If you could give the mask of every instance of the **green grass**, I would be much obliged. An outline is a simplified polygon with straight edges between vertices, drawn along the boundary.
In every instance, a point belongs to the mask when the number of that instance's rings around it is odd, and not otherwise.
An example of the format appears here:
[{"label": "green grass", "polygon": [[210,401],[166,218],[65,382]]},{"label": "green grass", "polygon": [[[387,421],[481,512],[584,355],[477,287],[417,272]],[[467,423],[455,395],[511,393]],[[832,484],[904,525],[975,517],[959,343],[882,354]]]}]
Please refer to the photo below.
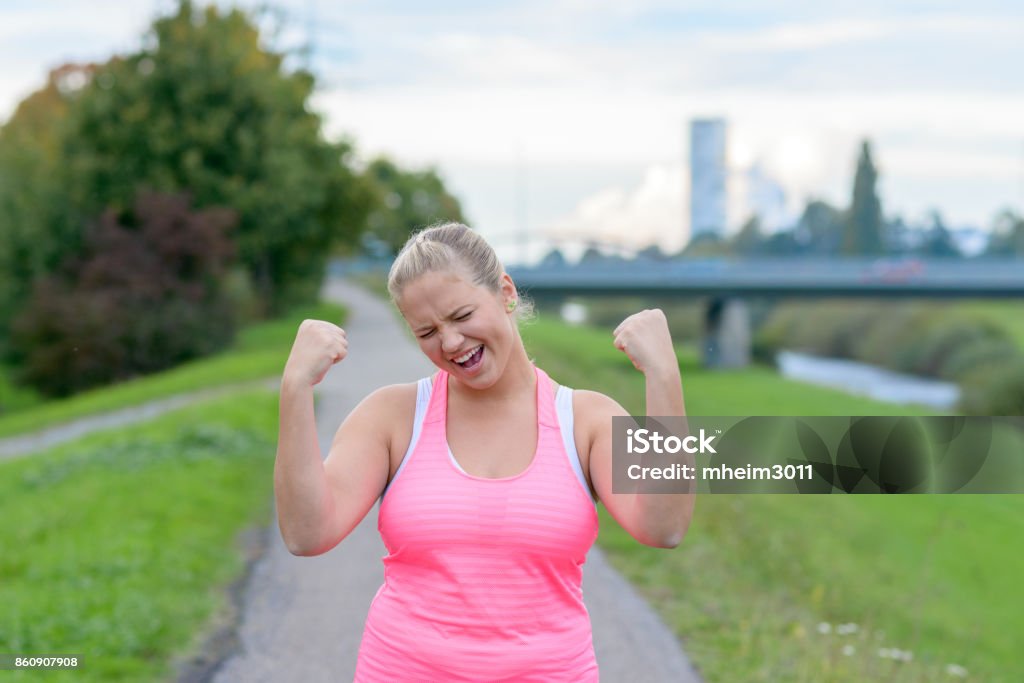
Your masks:
[{"label": "green grass", "polygon": [[984,321],[992,323],[1004,329],[1015,342],[1020,349],[1024,350],[1024,303],[1017,301],[995,301],[985,300],[959,303],[954,305],[954,310],[961,310]]},{"label": "green grass", "polygon": [[[895,414],[912,415],[935,414],[925,409],[912,406],[895,407],[891,404],[849,395],[841,391],[781,378],[774,369],[758,366],[735,370],[711,371],[702,368],[695,349],[684,347],[678,350],[687,412],[693,415],[722,416],[745,415],[886,415]],[[523,338],[531,355],[557,382],[561,376],[571,386],[600,390],[615,398],[634,415],[643,413],[644,381],[623,353],[613,347],[611,333],[587,327],[572,327],[545,318],[523,328]]]},{"label": "green grass", "polygon": [[245,563],[238,540],[241,529],[270,522],[277,399],[272,392],[250,391],[212,402],[201,403],[138,426],[100,433],[34,456],[0,464],[0,653],[75,653],[84,657],[82,669],[64,672],[5,672],[4,681],[160,681],[168,678],[173,657],[198,645],[198,635],[226,600],[225,586],[241,573]]},{"label": "green grass", "polygon": [[[673,628],[707,681],[961,681],[945,672],[950,663],[966,668],[973,681],[1016,681],[1024,679],[1024,666],[1014,650],[1024,630],[1023,554],[1017,541],[1024,536],[1024,496],[822,496],[717,494],[700,496],[690,531],[680,548],[669,551],[644,547],[631,538],[602,510],[600,542],[615,566],[637,586]],[[762,367],[720,373],[702,370],[693,351],[682,350],[680,357],[688,413],[695,415],[909,415],[926,413],[787,380]],[[610,332],[569,327],[544,320],[523,330],[531,355],[557,382],[604,391],[635,413],[643,413],[643,378],[612,345]],[[878,656],[879,649],[913,652],[912,662],[901,662]],[[856,623],[857,632],[838,636],[836,625]],[[830,634],[819,633],[819,624],[829,624]]]},{"label": "green grass", "polygon": [[345,312],[339,305],[323,303],[293,313],[283,318],[251,326],[240,331],[233,347],[224,353],[190,362],[169,370],[109,387],[98,388],[69,398],[35,405],[0,417],[0,438],[35,430],[84,416],[118,409],[168,396],[224,385],[272,377],[282,370],[299,324],[305,317],[341,321]]},{"label": "green grass", "polygon": [[36,407],[45,401],[45,398],[36,391],[28,387],[23,387],[12,382],[7,368],[0,366],[0,413],[8,413],[30,409]]},{"label": "green grass", "polygon": [[[1024,594],[1018,580],[1024,570],[1024,557],[1009,539],[1022,537],[1021,497],[971,496],[769,496],[706,495],[699,498],[693,524],[682,547],[670,552],[640,546],[603,513],[600,542],[620,570],[651,600],[678,635],[708,681],[857,681],[872,680],[925,681],[946,680],[946,665],[964,666],[974,681],[1020,681],[1023,671],[1016,650],[1024,622],[1019,610]],[[877,656],[879,648],[897,648],[913,653],[913,662],[899,663]],[[837,624],[856,623],[858,633],[843,636],[835,633]],[[831,624],[833,633],[820,634],[820,623]],[[850,656],[843,654],[844,645],[855,648]]]}]

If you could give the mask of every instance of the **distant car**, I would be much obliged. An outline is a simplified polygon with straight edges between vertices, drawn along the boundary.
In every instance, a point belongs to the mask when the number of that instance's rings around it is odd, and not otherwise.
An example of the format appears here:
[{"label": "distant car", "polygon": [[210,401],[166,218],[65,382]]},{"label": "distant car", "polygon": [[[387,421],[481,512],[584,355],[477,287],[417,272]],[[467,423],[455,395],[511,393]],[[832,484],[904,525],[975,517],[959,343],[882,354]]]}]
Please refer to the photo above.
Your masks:
[{"label": "distant car", "polygon": [[913,258],[905,259],[880,259],[874,262],[863,271],[861,279],[865,282],[900,283],[904,283],[916,280],[922,277],[925,272],[925,265],[921,260]]}]

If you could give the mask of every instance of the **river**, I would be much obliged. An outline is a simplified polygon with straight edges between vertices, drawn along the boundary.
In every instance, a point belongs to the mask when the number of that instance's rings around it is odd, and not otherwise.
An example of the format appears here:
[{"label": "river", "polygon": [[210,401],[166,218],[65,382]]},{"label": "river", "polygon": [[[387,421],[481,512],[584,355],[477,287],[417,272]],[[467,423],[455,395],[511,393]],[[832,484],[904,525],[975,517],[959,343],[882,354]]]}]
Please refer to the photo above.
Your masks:
[{"label": "river", "polygon": [[956,384],[898,373],[856,361],[820,357],[789,351],[780,351],[776,357],[778,369],[784,377],[839,389],[854,394],[866,396],[877,400],[900,404],[917,404],[940,410],[953,410],[960,398],[960,389]]}]

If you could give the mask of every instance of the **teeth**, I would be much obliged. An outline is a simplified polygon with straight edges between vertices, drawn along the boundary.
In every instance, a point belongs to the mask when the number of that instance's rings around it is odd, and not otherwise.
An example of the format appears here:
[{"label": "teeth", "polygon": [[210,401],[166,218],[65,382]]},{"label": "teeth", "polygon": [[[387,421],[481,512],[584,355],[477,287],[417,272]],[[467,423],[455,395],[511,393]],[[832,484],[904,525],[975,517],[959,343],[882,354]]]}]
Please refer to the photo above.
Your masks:
[{"label": "teeth", "polygon": [[482,346],[481,344],[480,346],[476,347],[465,354],[464,356],[454,359],[454,362],[461,364],[469,360]]}]

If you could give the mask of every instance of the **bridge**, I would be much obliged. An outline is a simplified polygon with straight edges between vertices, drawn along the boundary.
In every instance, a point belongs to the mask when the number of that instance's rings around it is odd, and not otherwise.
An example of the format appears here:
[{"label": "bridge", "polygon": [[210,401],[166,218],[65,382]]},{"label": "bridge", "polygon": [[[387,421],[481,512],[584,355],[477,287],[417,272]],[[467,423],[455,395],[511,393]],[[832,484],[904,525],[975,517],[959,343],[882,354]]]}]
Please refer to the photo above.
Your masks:
[{"label": "bridge", "polygon": [[1024,298],[1024,259],[953,260],[885,259],[722,259],[684,260],[610,260],[587,263],[508,268],[516,284],[536,298],[576,296],[644,296],[659,295],[740,297],[967,298]]},{"label": "bridge", "polygon": [[507,269],[519,288],[536,300],[563,300],[570,297],[607,296],[671,296],[707,298],[705,341],[703,347],[705,364],[712,367],[736,367],[749,363],[751,329],[745,301],[754,298],[816,298],[837,297],[860,298],[1024,298],[1024,259],[926,260],[911,258],[849,259],[778,258],[774,259],[715,258],[711,259],[641,260],[604,259],[574,265],[548,262],[533,267],[511,267]]}]

